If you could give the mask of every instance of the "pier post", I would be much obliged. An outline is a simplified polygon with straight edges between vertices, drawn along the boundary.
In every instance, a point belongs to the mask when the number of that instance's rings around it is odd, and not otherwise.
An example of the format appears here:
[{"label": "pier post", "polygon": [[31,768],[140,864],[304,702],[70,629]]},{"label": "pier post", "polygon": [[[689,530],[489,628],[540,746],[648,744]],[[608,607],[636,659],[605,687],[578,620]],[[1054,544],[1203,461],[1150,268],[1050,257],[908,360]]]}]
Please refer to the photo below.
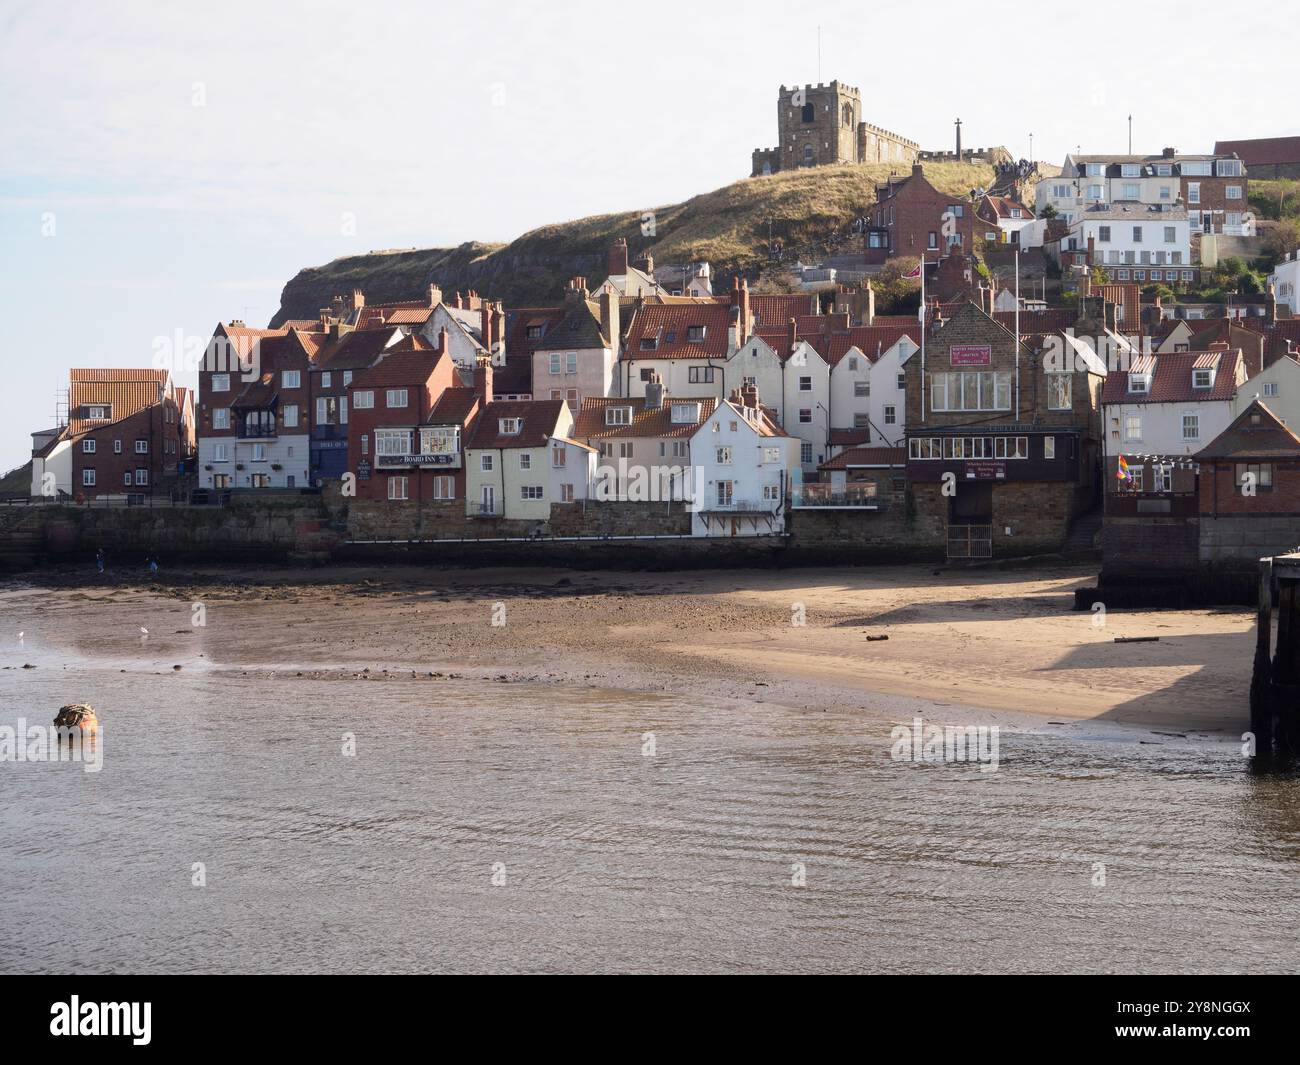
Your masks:
[{"label": "pier post", "polygon": [[1257,636],[1250,694],[1250,727],[1255,739],[1255,751],[1258,756],[1266,755],[1272,750],[1273,740],[1272,664],[1271,659],[1273,570],[1271,557],[1260,560],[1257,614]]}]

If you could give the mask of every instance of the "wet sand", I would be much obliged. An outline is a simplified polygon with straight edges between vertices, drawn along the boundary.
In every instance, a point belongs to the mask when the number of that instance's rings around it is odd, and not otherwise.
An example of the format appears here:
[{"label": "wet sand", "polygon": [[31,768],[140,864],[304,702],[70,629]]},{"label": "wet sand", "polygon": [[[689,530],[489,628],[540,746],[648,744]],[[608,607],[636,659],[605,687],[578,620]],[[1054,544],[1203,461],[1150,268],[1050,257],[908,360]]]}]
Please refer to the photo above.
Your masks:
[{"label": "wet sand", "polygon": [[[789,570],[640,573],[529,569],[442,570],[430,567],[203,570],[146,575],[62,570],[6,585],[0,595],[5,615],[57,644],[73,638],[93,657],[138,651],[140,625],[150,628],[148,644],[160,667],[356,673],[455,671],[474,678],[594,685],[648,692],[697,693],[831,710],[859,709],[870,695],[910,697],[953,707],[997,711],[1004,721],[1109,721],[1156,730],[1238,733],[1246,726],[1254,615],[1245,608],[1092,613],[1073,611],[1073,590],[1095,580],[1091,567],[1061,565],[1048,568],[957,570],[918,566]],[[1159,636],[1159,643],[1116,644],[1116,636]],[[195,603],[207,613],[202,630],[190,624]]]}]

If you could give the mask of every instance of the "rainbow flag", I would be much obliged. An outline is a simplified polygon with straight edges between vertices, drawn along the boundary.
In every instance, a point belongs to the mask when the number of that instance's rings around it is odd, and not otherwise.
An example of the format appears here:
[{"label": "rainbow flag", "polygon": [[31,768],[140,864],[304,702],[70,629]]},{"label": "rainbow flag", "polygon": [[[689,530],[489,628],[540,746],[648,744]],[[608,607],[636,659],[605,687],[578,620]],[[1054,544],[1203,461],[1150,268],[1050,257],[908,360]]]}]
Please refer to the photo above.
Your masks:
[{"label": "rainbow flag", "polygon": [[1126,460],[1123,455],[1120,455],[1118,460],[1117,473],[1117,479],[1122,482],[1127,481],[1133,478]]}]

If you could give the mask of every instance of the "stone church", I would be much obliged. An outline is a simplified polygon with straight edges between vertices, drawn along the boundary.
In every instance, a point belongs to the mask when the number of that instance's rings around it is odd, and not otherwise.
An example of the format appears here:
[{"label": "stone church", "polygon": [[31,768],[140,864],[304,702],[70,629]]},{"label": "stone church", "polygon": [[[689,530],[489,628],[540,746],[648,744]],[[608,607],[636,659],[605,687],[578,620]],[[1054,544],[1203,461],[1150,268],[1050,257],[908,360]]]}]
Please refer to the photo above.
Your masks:
[{"label": "stone church", "polygon": [[888,162],[909,165],[920,156],[920,146],[916,142],[861,120],[860,90],[833,80],[829,85],[823,84],[780,88],[778,99],[778,143],[775,148],[755,149],[752,158],[752,176],[811,166],[851,163]]}]

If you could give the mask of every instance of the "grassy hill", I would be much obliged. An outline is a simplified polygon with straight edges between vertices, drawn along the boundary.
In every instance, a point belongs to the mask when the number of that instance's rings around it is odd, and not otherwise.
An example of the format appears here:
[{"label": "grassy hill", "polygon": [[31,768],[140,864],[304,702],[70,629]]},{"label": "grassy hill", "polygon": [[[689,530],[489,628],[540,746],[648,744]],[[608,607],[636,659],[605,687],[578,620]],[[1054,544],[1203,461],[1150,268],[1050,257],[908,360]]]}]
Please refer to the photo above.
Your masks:
[{"label": "grassy hill", "polygon": [[[472,289],[511,305],[556,303],[569,276],[586,276],[592,286],[604,279],[607,250],[614,237],[626,237],[632,257],[649,251],[661,264],[708,260],[713,266],[716,286],[743,270],[753,277],[768,261],[768,236],[782,243],[786,259],[815,260],[855,245],[851,225],[875,203],[875,187],[890,176],[890,165],[847,165],[813,168],[739,181],[720,189],[655,209],[653,234],[642,234],[643,214],[641,210],[585,218],[535,229],[504,245],[469,243],[453,249],[408,249],[341,258],[323,266],[304,269],[286,285],[274,324],[289,318],[313,318],[332,296],[361,286],[370,302],[420,298],[434,281],[447,291]],[[941,190],[963,198],[972,187],[992,184],[993,168],[981,164],[941,163],[925,165],[925,177]],[[902,175],[910,171],[901,165],[891,170]]]},{"label": "grassy hill", "polygon": [[32,464],[29,460],[27,463],[12,470],[0,477],[0,496],[17,494],[26,495],[30,493],[31,487]]}]

